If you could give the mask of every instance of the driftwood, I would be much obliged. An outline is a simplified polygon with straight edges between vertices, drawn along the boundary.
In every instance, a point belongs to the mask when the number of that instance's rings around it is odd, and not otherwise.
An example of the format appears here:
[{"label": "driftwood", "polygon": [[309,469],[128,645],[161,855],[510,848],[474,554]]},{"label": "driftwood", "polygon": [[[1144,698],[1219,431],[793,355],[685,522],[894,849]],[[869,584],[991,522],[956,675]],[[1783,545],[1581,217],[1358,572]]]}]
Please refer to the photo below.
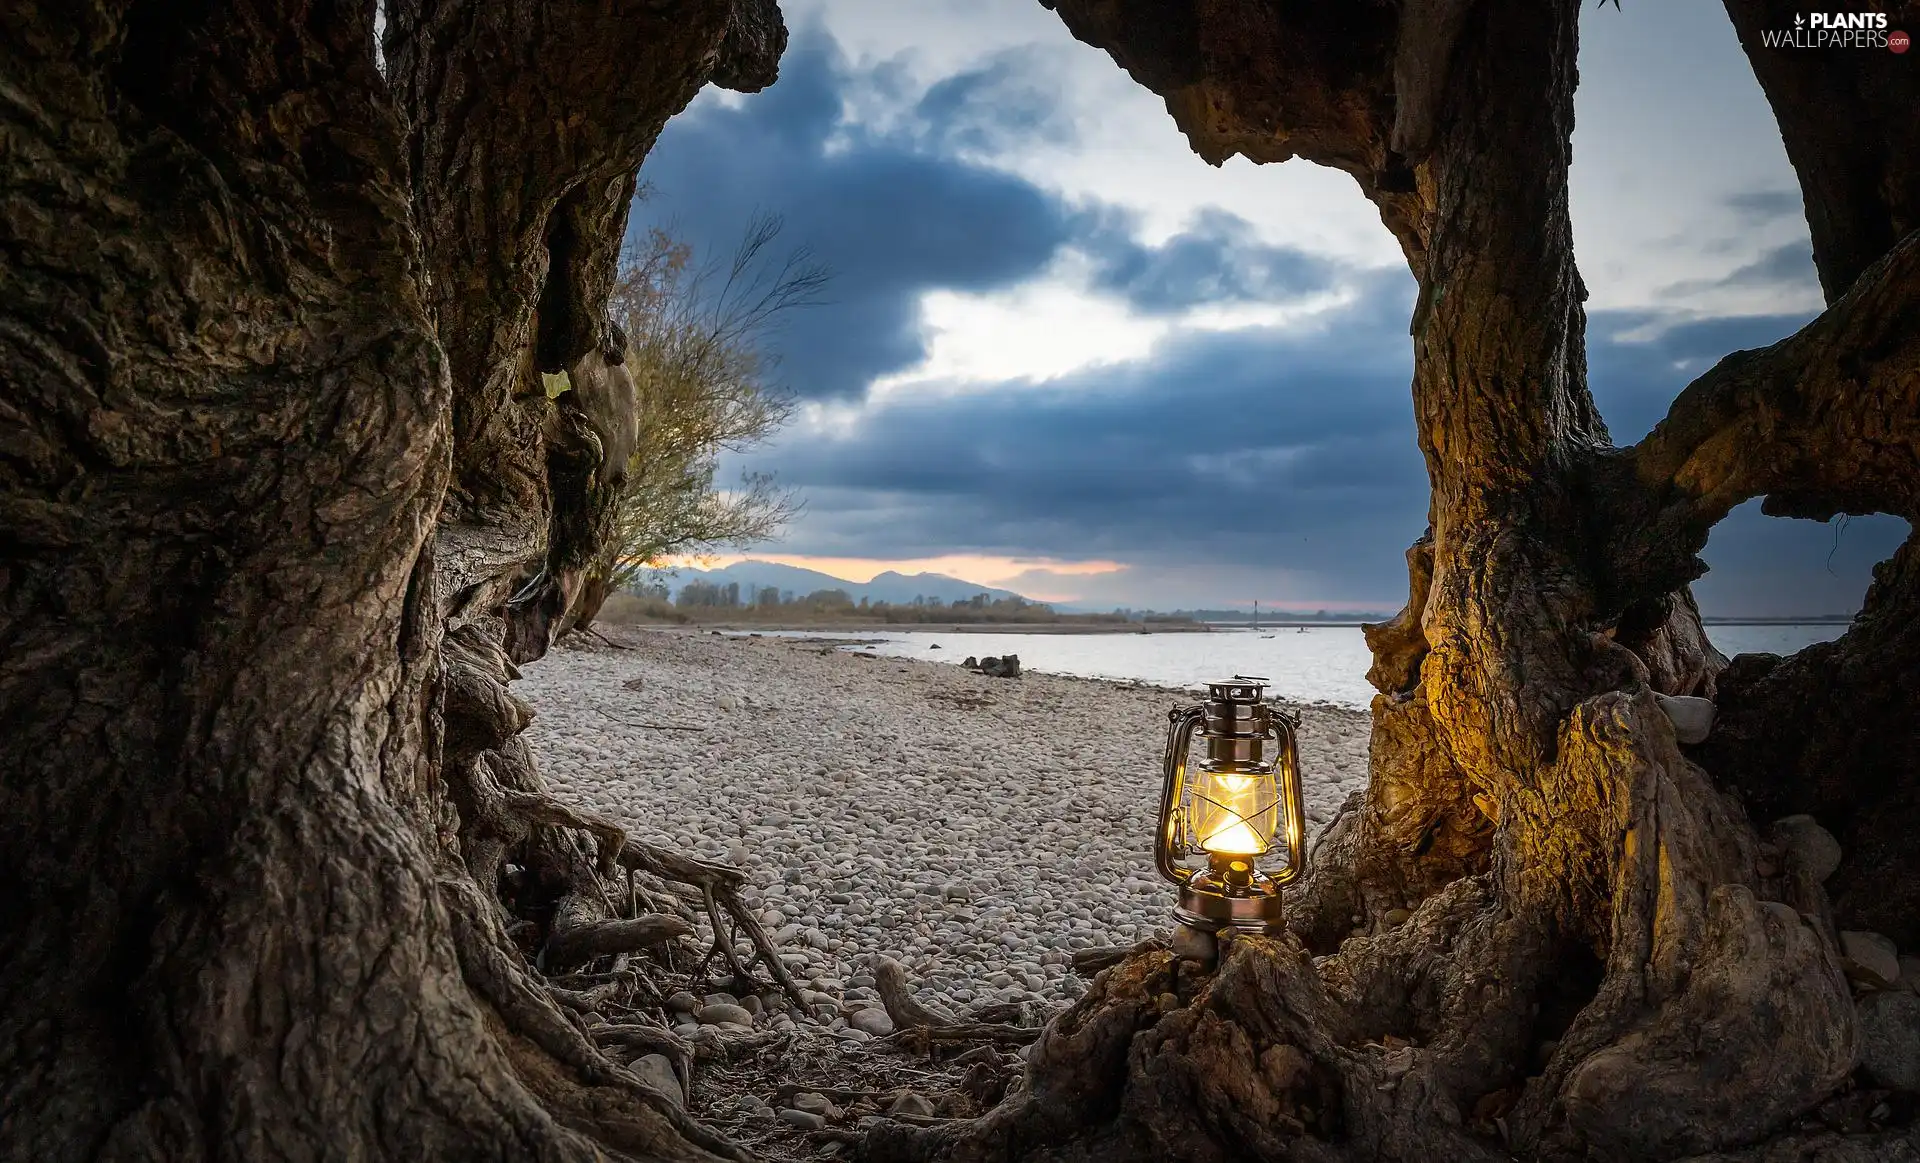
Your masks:
[{"label": "driftwood", "polygon": [[897,1029],[891,1038],[923,1045],[981,1042],[1020,1046],[1034,1041],[1040,1034],[1039,1028],[1026,1028],[1000,1023],[959,1019],[928,1009],[913,998],[904,967],[892,957],[880,956],[873,959],[873,972],[882,1004]]}]

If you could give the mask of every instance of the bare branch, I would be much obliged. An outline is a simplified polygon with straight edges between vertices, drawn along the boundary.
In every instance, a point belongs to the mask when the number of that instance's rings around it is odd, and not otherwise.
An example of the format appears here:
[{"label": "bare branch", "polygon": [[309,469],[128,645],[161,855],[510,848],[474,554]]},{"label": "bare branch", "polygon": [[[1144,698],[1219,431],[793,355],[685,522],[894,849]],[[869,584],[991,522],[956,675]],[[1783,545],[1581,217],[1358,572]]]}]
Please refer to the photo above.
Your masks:
[{"label": "bare branch", "polygon": [[1862,274],[1846,295],[1799,332],[1767,348],[1737,352],[1723,359],[1681,393],[1662,422],[1634,448],[1603,454],[1594,481],[1609,522],[1613,597],[1623,602],[1668,593],[1705,572],[1696,556],[1713,525],[1743,501],[1763,496],[1768,514],[1825,520],[1839,513],[1888,512],[1913,520],[1920,515],[1920,232],[1915,232]]}]

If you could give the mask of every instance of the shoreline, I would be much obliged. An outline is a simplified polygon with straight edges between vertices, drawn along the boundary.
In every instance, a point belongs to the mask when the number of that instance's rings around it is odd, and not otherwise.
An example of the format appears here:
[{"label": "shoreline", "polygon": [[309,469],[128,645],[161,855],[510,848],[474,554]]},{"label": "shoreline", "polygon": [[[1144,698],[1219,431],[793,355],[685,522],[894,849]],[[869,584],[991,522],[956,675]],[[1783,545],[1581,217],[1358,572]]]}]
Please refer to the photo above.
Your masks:
[{"label": "shoreline", "polygon": [[970,623],[962,622],[896,623],[849,621],[757,623],[749,621],[681,622],[596,622],[595,628],[616,628],[628,631],[719,631],[724,633],[749,632],[790,634],[819,632],[870,633],[1079,634],[1148,635],[1164,633],[1208,633],[1213,628],[1202,623],[1144,627],[1136,623],[1089,624],[1069,623]]},{"label": "shoreline", "polygon": [[[526,668],[514,691],[536,711],[527,736],[554,796],[606,814],[648,840],[742,867],[754,887],[747,896],[807,988],[849,1000],[872,997],[869,958],[884,953],[905,963],[924,1000],[956,1011],[998,1000],[1060,1004],[1085,987],[1069,970],[1073,951],[1128,944],[1171,927],[1174,890],[1156,875],[1151,858],[1168,708],[1193,692],[1138,683],[1029,672],[1016,679],[990,677],[942,662],[841,651],[810,637],[747,637],[684,627],[659,630],[609,627],[619,645],[564,646]],[[1317,833],[1366,778],[1370,719],[1364,710],[1287,703],[1301,712],[1300,750],[1310,836]]]}]

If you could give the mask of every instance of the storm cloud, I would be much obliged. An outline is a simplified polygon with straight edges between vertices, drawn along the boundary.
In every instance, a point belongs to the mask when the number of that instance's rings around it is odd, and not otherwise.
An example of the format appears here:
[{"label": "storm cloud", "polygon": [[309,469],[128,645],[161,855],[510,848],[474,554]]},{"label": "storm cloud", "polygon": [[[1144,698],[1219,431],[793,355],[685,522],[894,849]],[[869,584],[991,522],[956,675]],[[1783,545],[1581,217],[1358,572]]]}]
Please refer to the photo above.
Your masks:
[{"label": "storm cloud", "polygon": [[[653,193],[635,208],[635,226],[666,225],[709,255],[724,254],[756,211],[781,215],[784,245],[804,245],[835,272],[825,305],[797,315],[776,339],[783,380],[810,409],[780,440],[725,467],[771,471],[803,492],[809,506],[781,553],[894,560],[955,554],[1125,563],[1126,571],[1071,580],[1092,601],[1167,608],[1252,599],[1393,609],[1405,596],[1403,549],[1425,528],[1428,492],[1410,404],[1412,278],[1402,269],[1368,269],[1306,247],[1271,244],[1249,220],[1200,204],[1177,233],[1149,239],[1119,190],[1111,202],[1066,198],[993,163],[999,151],[1069,147],[1074,129],[1061,115],[1045,54],[1007,49],[914,89],[898,60],[850,62],[821,26],[799,31],[774,87],[749,99],[705,97],[667,127],[643,174]],[[1857,607],[1871,565],[1896,545],[1906,526],[1886,517],[1829,525],[1765,518],[1750,504],[1716,530],[1706,558],[1716,569],[1697,587],[1709,612],[1737,615],[1824,613]],[[1128,355],[1088,360],[1065,374],[980,382],[930,373],[926,296],[943,291],[989,302],[1038,286],[1061,287],[1156,332]],[[1655,306],[1594,311],[1589,321],[1590,383],[1617,443],[1634,442],[1659,420],[1681,388],[1730,351],[1773,343],[1807,321],[1806,311],[1716,316]],[[1718,212],[1741,227],[1787,233],[1706,277],[1673,281],[1656,301],[1729,286],[1803,303],[1815,283],[1803,231],[1794,239],[1799,194],[1777,184],[1723,200]],[[1272,307],[1298,310],[1223,323],[1208,314]]]}]

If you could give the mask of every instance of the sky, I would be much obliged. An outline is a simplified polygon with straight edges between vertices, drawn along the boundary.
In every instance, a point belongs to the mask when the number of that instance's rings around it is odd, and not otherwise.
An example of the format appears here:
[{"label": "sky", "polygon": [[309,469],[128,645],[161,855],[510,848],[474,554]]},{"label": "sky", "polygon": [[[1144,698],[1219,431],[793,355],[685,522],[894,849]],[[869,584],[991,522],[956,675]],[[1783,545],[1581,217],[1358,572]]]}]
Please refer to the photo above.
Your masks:
[{"label": "sky", "polygon": [[[782,540],[749,553],[859,580],[886,569],[933,570],[1049,600],[1095,607],[1393,610],[1406,599],[1404,550],[1424,529],[1428,490],[1410,407],[1412,280],[1393,240],[1347,176],[1303,162],[1210,166],[1193,156],[1161,103],[1032,0],[785,0],[792,37],[777,84],[754,96],[709,89],[668,125],[645,165],[631,229],[667,228],[711,261],[726,258],[755,214],[780,216],[779,249],[802,248],[834,273],[821,304],[788,314],[765,339],[798,415],[770,444],[723,460],[722,473],[772,472],[806,501]],[[1665,0],[1584,12],[1571,196],[1577,254],[1588,289],[1590,382],[1617,443],[1643,436],[1685,383],[1730,350],[1775,342],[1821,307],[1799,195],[1767,106],[1717,1]],[[1709,615],[1766,616],[1851,612],[1906,525],[1887,516],[1824,524],[1764,517],[1752,502],[1715,529],[1696,591]]]}]

